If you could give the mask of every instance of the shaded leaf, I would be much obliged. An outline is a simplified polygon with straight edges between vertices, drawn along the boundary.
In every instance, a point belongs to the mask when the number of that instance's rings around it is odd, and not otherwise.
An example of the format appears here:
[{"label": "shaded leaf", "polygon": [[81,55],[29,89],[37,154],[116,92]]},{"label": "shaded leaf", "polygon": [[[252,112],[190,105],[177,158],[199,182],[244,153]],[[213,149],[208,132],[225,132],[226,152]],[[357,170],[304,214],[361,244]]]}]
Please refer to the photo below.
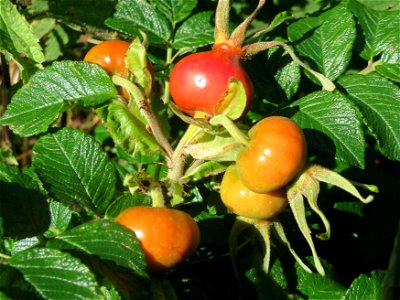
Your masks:
[{"label": "shaded leaf", "polygon": [[82,208],[91,213],[103,213],[109,204],[113,196],[115,189],[116,179],[114,167],[107,156],[102,150],[99,144],[91,137],[80,131],[69,128],[65,128],[55,133],[49,134],[40,138],[34,146],[33,165],[40,178],[43,182],[46,189],[59,201],[72,206],[78,210]]},{"label": "shaded leaf", "polygon": [[361,299],[370,300],[381,299],[383,282],[385,274],[385,271],[373,271],[369,276],[364,274],[361,275],[353,281],[351,285],[342,299],[342,300],[346,300]]},{"label": "shaded leaf", "polygon": [[395,84],[384,78],[372,76],[354,75],[349,75],[342,78],[338,81],[340,85],[344,87],[350,98],[355,104],[364,116],[364,121],[378,140],[382,153],[390,159],[395,160],[400,160],[400,90]]},{"label": "shaded leaf", "polygon": [[45,196],[39,192],[35,190],[25,188],[15,183],[10,183],[0,182],[0,217],[3,221],[2,227],[4,231],[4,235],[7,236],[22,238],[41,234],[48,228],[50,221],[50,215],[48,205]]}]

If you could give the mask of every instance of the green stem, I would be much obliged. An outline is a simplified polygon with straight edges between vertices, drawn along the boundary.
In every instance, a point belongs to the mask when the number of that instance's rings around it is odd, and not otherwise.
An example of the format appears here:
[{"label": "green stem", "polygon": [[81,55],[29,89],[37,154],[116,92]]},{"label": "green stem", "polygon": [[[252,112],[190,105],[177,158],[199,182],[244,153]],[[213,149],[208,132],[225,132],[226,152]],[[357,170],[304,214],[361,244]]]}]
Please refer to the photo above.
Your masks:
[{"label": "green stem", "polygon": [[210,124],[214,126],[218,126],[219,125],[223,126],[234,139],[238,142],[246,146],[250,145],[249,144],[249,137],[240,130],[231,119],[224,115],[221,114],[214,117],[210,120]]},{"label": "green stem", "polygon": [[184,173],[184,168],[186,161],[187,154],[185,151],[185,146],[193,140],[203,129],[197,126],[190,124],[185,133],[180,140],[172,156],[172,167],[169,172],[168,178],[173,181],[179,182]]},{"label": "green stem", "polygon": [[149,188],[152,201],[152,206],[155,207],[165,207],[165,200],[163,195],[161,185],[158,183],[160,182],[155,182],[151,183]]},{"label": "green stem", "polygon": [[325,90],[329,91],[333,91],[336,87],[333,82],[326,77],[322,74],[312,69],[300,60],[291,48],[286,44],[282,42],[276,41],[271,41],[269,42],[261,42],[248,45],[243,47],[246,56],[251,56],[256,54],[272,47],[279,46],[285,49],[291,57],[295,62],[313,75],[318,79]]},{"label": "green stem", "polygon": [[[163,99],[164,104],[166,104],[169,102],[170,94],[170,87],[169,80],[165,80],[164,92]],[[173,49],[170,47],[167,48],[166,61],[166,66],[169,66],[172,62],[172,54]]]},{"label": "green stem", "polygon": [[168,157],[168,158],[172,158],[173,150],[168,140],[165,136],[162,130],[159,122],[154,113],[148,100],[144,95],[140,88],[130,81],[122,77],[114,75],[112,78],[114,84],[121,86],[128,90],[131,94],[137,105],[142,115],[143,115],[151,129],[151,131],[156,140],[159,144],[165,151]]},{"label": "green stem", "polygon": [[0,258],[4,259],[8,259],[6,260],[11,259],[11,256],[1,253],[0,254]]},{"label": "green stem", "polygon": [[375,62],[371,61],[369,61],[367,67],[360,71],[358,74],[365,75],[369,74],[370,73],[375,71],[376,66],[381,64],[382,62],[383,61],[379,60]]}]

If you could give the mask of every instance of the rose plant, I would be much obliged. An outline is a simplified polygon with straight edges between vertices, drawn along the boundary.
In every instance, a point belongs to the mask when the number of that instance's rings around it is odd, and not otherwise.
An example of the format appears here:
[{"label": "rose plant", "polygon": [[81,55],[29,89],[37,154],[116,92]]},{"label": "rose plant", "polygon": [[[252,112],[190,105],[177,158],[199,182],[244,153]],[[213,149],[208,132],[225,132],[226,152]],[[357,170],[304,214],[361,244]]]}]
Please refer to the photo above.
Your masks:
[{"label": "rose plant", "polygon": [[372,2],[363,0],[302,2],[286,0],[233,1],[159,0],[18,1],[0,0],[1,127],[0,168],[0,295],[2,299],[319,299],[392,299],[399,282],[395,274],[399,267],[397,230],[400,214],[398,177],[400,156],[400,67],[397,28],[400,7],[396,1]]}]

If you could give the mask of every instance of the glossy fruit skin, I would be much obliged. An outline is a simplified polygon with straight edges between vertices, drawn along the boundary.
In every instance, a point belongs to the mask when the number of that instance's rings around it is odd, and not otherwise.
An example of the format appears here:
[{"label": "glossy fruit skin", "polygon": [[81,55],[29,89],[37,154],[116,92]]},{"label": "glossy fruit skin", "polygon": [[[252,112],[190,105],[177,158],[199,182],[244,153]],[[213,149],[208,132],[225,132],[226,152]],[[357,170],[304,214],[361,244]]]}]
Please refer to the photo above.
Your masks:
[{"label": "glossy fruit skin", "polygon": [[237,170],[236,165],[229,166],[224,175],[221,183],[220,190],[221,199],[225,206],[233,212],[238,215],[250,218],[259,219],[270,219],[274,217],[284,210],[288,203],[287,197],[284,189],[280,189],[263,194],[253,192],[246,187],[240,180]]},{"label": "glossy fruit skin", "polygon": [[115,220],[118,223],[134,231],[137,237],[141,241],[142,248],[146,255],[149,271],[156,272],[168,270],[182,262],[196,251],[200,241],[200,232],[197,224],[190,215],[182,211],[174,209],[166,208],[143,206],[134,206],[126,209],[119,214]]},{"label": "glossy fruit skin", "polygon": [[129,73],[125,63],[125,55],[131,43],[125,41],[117,40],[108,40],[96,45],[90,49],[84,57],[84,61],[86,61],[99,64],[107,73],[111,75],[116,74],[124,77],[128,77]]},{"label": "glossy fruit skin", "polygon": [[241,54],[240,49],[233,49],[229,47],[218,46],[213,48],[211,51],[195,53],[187,56],[178,62],[174,67],[170,75],[170,90],[171,96],[175,103],[185,112],[192,115],[197,111],[202,111],[214,115],[214,109],[223,98],[227,91],[230,78],[234,78],[241,81],[245,89],[247,100],[247,106],[250,105],[254,92],[253,83],[241,65]]},{"label": "glossy fruit skin", "polygon": [[250,129],[249,133],[250,141],[250,145],[238,155],[237,166],[240,178],[244,185],[251,190],[258,193],[266,193],[281,188],[290,182],[298,173],[305,164],[307,153],[306,141],[302,129],[293,121],[288,118],[279,116],[271,116],[263,119]]}]

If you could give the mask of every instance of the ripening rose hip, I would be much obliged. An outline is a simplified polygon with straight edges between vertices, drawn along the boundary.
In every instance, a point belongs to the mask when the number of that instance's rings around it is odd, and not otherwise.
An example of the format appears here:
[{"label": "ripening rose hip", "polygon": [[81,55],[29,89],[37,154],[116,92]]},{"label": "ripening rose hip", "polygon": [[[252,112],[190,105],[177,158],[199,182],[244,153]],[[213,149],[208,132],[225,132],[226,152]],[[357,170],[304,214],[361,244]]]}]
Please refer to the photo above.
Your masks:
[{"label": "ripening rose hip", "polygon": [[302,130],[295,122],[288,118],[279,116],[271,116],[263,119],[250,129],[249,133],[250,141],[250,145],[238,155],[237,166],[240,178],[244,185],[251,190],[257,193],[266,193],[281,188],[290,182],[298,173],[305,164],[307,152],[306,140]]},{"label": "ripening rose hip", "polygon": [[230,78],[238,79],[242,84],[245,90],[246,96],[247,108],[250,104],[254,93],[253,83],[241,65],[242,53],[241,49],[223,44],[214,45],[211,51],[195,53],[187,56],[178,62],[174,67],[170,76],[170,90],[171,96],[175,103],[185,112],[192,115],[197,111],[205,112],[211,115],[215,115],[215,109],[222,100],[228,91]]},{"label": "ripening rose hip", "polygon": [[138,239],[141,243],[142,248],[146,255],[148,266],[150,271],[165,271],[181,263],[195,252],[200,242],[200,232],[197,224],[190,215],[182,211],[168,208],[141,206],[129,207],[123,211],[116,217],[115,221],[120,224],[134,231]]}]

